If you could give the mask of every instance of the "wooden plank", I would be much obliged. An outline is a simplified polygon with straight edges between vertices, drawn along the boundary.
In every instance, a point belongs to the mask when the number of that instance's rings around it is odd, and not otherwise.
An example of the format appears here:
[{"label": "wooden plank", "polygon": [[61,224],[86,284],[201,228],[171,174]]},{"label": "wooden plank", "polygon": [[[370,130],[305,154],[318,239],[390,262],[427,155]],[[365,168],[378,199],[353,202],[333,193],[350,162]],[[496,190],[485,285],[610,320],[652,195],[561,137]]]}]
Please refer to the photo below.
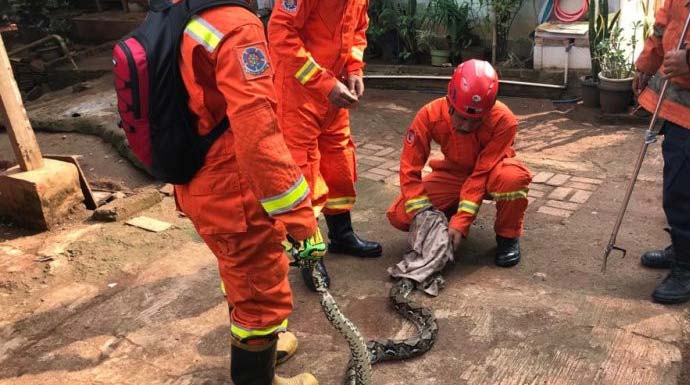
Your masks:
[{"label": "wooden plank", "polygon": [[152,218],[144,216],[139,216],[125,222],[128,225],[140,228],[149,231],[159,233],[168,230],[173,225],[170,223],[162,221]]},{"label": "wooden plank", "polygon": [[0,111],[7,127],[14,153],[22,171],[30,171],[43,167],[43,159],[35,136],[22,101],[21,96],[14,77],[11,66],[2,37],[0,35]]}]

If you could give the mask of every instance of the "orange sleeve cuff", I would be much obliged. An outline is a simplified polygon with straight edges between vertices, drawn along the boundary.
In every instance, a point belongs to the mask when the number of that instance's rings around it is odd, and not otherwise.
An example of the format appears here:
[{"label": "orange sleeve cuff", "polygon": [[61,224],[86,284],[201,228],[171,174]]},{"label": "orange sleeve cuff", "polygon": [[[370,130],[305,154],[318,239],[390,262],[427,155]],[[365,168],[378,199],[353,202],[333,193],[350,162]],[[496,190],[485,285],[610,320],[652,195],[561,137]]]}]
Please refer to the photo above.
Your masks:
[{"label": "orange sleeve cuff", "polygon": [[353,74],[362,77],[364,76],[363,68],[365,63],[357,62],[347,66],[347,71],[348,75],[352,75]]},{"label": "orange sleeve cuff", "polygon": [[459,212],[450,219],[449,227],[461,233],[466,238],[469,234],[470,227],[475,217],[468,213],[464,212]]},{"label": "orange sleeve cuff", "polygon": [[319,93],[321,93],[324,97],[328,98],[329,95],[335,86],[338,80],[333,76],[327,72],[324,71],[322,75],[324,78],[319,81],[315,86]]},{"label": "orange sleeve cuff", "polygon": [[318,226],[313,210],[308,200],[304,203],[298,209],[282,214],[273,217],[284,224],[289,235],[294,239],[298,241],[301,241],[313,235]]}]

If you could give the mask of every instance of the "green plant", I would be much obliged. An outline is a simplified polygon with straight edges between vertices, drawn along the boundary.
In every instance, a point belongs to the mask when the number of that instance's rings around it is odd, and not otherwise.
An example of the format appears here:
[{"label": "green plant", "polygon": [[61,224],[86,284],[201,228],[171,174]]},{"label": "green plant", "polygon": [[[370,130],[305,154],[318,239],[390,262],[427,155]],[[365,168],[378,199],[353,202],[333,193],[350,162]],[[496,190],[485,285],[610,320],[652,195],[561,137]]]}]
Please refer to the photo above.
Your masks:
[{"label": "green plant", "polygon": [[650,14],[648,2],[644,0],[639,0],[643,11],[643,20],[641,21],[642,25],[643,31],[642,39],[645,40],[650,37],[653,31],[654,17]]},{"label": "green plant", "polygon": [[378,44],[384,36],[394,34],[398,53],[398,59],[402,61],[412,60],[419,50],[417,38],[417,31],[421,22],[421,18],[417,11],[417,0],[371,0],[369,8],[370,25],[367,31],[368,40],[375,43],[370,45],[369,51],[380,48],[380,43]]},{"label": "green plant", "polygon": [[37,31],[43,34],[53,34],[68,35],[72,28],[71,22],[63,17],[56,15],[56,11],[63,11],[72,8],[74,0],[9,0],[9,4],[11,11],[13,20],[17,22],[20,28],[20,32],[24,29],[28,29]]},{"label": "green plant", "polygon": [[421,48],[434,49],[449,49],[451,56],[451,60],[455,65],[461,60],[461,51],[472,43],[472,24],[470,13],[470,5],[466,3],[460,4],[455,0],[430,0],[426,8],[422,18],[422,28],[418,33]]},{"label": "green plant", "polygon": [[634,76],[634,66],[631,61],[632,53],[628,53],[625,47],[632,45],[632,41],[626,42],[622,35],[622,30],[618,25],[614,25],[610,31],[610,37],[602,40],[597,47],[597,57],[601,70],[601,74],[605,77],[611,79],[626,79]]},{"label": "green plant", "polygon": [[512,25],[519,12],[522,7],[524,0],[479,0],[479,5],[488,8],[487,17],[488,24],[493,26],[496,36],[496,47],[494,48],[496,59],[500,61],[505,60],[508,56],[508,39]]},{"label": "green plant", "polygon": [[588,17],[589,27],[588,32],[591,61],[591,75],[594,80],[598,79],[598,74],[601,70],[599,60],[600,54],[598,50],[604,40],[609,40],[613,28],[616,24],[620,15],[620,11],[616,11],[612,17],[609,17],[608,4],[608,0],[589,0]]},{"label": "green plant", "polygon": [[450,48],[449,40],[445,31],[438,27],[434,27],[433,29],[420,29],[418,32],[418,37],[419,49],[422,51],[427,52],[431,50],[449,50]]},{"label": "green plant", "polygon": [[630,65],[634,70],[635,64],[635,54],[638,42],[637,32],[640,27],[644,28],[644,24],[643,21],[638,20],[632,23],[632,31],[633,29],[632,35],[630,39],[631,52],[630,59]]}]

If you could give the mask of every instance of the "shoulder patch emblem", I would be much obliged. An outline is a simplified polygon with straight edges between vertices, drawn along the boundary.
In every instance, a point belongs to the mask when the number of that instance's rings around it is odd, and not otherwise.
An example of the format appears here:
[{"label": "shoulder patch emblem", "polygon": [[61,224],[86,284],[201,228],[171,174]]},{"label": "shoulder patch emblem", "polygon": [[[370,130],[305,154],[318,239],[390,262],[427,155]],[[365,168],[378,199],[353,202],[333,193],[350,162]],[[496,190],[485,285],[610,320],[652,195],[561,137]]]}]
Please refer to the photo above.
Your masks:
[{"label": "shoulder patch emblem", "polygon": [[290,13],[294,13],[297,11],[298,5],[298,0],[282,0],[282,8],[286,11]]},{"label": "shoulder patch emblem", "polygon": [[257,47],[249,47],[244,50],[242,55],[242,59],[245,71],[249,74],[253,76],[258,76],[264,73],[267,69],[269,65],[267,61],[265,52],[261,48]]},{"label": "shoulder patch emblem", "polygon": [[273,72],[267,47],[266,42],[257,42],[248,45],[238,46],[234,48],[239,65],[245,80],[249,81],[261,78],[273,76]]}]

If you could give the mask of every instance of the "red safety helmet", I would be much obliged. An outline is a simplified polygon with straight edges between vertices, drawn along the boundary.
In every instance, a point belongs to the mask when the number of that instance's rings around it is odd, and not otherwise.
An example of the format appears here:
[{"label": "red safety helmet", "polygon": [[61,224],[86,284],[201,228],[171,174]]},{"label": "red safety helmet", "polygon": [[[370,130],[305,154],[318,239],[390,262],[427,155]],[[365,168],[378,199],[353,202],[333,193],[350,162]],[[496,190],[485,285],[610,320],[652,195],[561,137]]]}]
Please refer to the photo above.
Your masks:
[{"label": "red safety helmet", "polygon": [[460,64],[456,69],[448,86],[448,98],[455,111],[465,118],[474,119],[479,119],[485,116],[495,104],[498,92],[499,83],[497,74],[491,64],[485,61],[473,59]]}]

